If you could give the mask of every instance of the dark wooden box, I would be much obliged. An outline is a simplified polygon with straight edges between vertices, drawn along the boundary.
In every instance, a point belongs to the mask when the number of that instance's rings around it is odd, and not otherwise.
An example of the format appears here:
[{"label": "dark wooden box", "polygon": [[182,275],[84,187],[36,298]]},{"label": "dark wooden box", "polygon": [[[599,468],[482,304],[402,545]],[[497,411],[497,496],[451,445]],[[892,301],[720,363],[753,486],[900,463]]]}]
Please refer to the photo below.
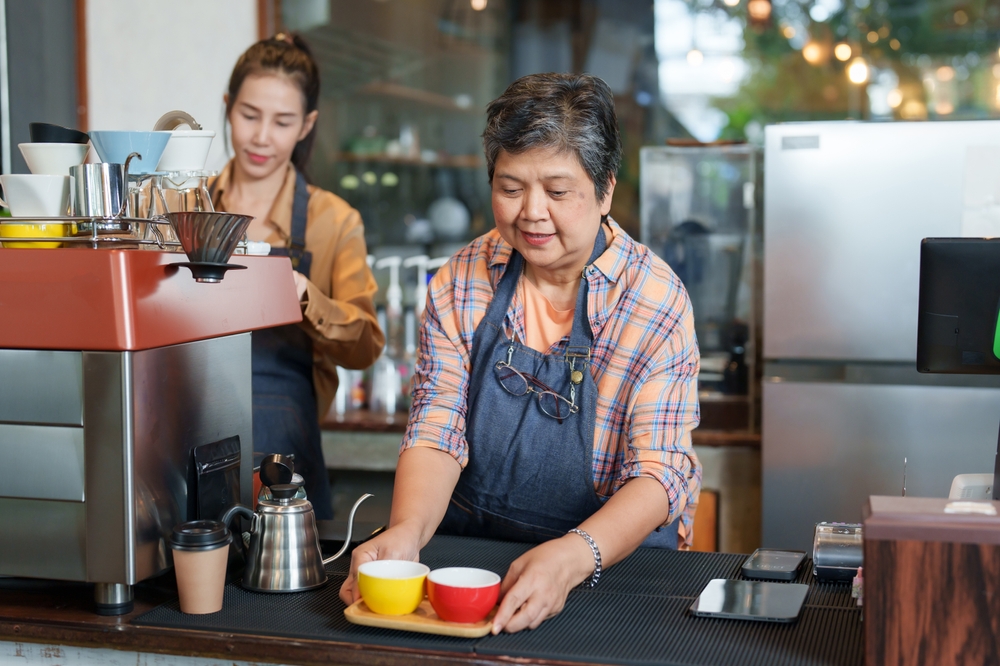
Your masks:
[{"label": "dark wooden box", "polygon": [[[871,496],[864,510],[864,625],[866,664],[872,666],[903,664],[947,665],[952,664],[1000,664],[1000,516],[945,513],[949,499]],[[991,503],[1000,514],[1000,502]]]}]

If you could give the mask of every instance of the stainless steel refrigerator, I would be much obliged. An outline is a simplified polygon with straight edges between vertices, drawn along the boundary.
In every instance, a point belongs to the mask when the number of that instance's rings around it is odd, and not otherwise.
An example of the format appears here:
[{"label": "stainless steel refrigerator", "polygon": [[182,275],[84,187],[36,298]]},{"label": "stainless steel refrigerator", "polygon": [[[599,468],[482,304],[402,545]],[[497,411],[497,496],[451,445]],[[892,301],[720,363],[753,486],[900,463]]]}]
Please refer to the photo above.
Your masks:
[{"label": "stainless steel refrigerator", "polygon": [[816,521],[860,522],[862,505],[871,494],[901,494],[905,483],[907,495],[945,497],[955,474],[992,472],[1000,422],[1000,377],[920,374],[915,369],[920,239],[925,237],[1000,236],[1000,121],[962,122],[880,123],[830,122],[784,124],[766,127],[764,169],[764,272],[762,424],[763,546],[809,550]]}]

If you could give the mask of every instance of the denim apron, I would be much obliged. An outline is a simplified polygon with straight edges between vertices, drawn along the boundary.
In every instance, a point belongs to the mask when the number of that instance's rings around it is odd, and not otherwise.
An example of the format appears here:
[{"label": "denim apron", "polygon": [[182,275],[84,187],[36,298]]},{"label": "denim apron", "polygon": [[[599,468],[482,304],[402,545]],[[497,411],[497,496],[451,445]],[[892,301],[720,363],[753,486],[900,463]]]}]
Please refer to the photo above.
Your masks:
[{"label": "denim apron", "polygon": [[[303,476],[307,495],[314,508],[317,519],[333,519],[331,490],[323,457],[313,376],[313,346],[308,334],[296,324],[273,327],[252,332],[253,450],[268,453],[294,454],[295,471]],[[309,196],[306,181],[302,173],[297,173],[293,204],[290,247],[286,248],[272,248],[269,254],[290,257],[294,269],[309,277],[312,254],[304,250]]]},{"label": "denim apron", "polygon": [[[593,336],[587,312],[587,280],[583,276],[577,297],[569,343],[562,355],[545,355],[525,346],[505,334],[504,321],[523,269],[524,258],[514,250],[485,315],[473,336],[466,436],[470,459],[457,484],[438,533],[538,543],[560,537],[598,511],[603,504],[594,489],[593,448],[596,419],[597,387],[589,368]],[[517,397],[504,390],[496,376],[495,364],[502,359],[523,374],[529,374],[562,396],[570,396],[572,372],[580,371],[583,379],[574,388],[578,412],[558,421],[542,412],[535,393]],[[649,536],[642,546],[677,548],[677,521]],[[587,267],[606,250],[606,242],[602,225]]]}]

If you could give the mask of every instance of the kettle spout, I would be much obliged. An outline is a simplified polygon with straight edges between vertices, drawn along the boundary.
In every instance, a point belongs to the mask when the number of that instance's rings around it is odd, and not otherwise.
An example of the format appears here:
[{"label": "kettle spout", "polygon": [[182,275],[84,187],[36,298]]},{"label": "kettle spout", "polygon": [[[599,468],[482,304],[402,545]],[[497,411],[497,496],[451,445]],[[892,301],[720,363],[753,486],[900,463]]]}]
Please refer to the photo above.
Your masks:
[{"label": "kettle spout", "polygon": [[373,497],[373,494],[366,493],[359,498],[353,505],[348,517],[347,526],[347,530],[345,540],[341,548],[333,555],[322,560],[324,566],[337,559],[345,553],[350,546],[353,529],[353,524],[356,512],[360,505],[367,499]]}]

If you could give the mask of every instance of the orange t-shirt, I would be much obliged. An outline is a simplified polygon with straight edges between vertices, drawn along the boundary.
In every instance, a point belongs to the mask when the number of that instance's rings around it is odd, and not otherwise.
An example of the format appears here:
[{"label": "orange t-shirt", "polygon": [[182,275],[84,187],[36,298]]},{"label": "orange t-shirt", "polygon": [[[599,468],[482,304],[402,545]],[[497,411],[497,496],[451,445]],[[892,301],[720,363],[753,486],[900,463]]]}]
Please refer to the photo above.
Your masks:
[{"label": "orange t-shirt", "polygon": [[521,296],[524,306],[524,327],[526,338],[525,344],[530,348],[542,353],[547,352],[551,346],[571,333],[575,308],[563,311],[555,309],[550,302],[526,276],[522,275],[521,282]]}]

